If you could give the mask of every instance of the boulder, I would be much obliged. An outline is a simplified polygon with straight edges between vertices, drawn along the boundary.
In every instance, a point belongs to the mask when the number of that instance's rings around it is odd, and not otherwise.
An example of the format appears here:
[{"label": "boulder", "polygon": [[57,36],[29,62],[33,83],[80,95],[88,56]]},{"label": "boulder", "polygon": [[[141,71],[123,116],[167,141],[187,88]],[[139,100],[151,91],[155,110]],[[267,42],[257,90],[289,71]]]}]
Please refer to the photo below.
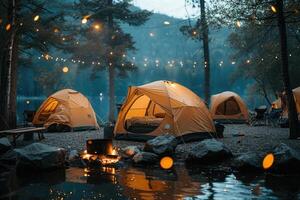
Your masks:
[{"label": "boulder", "polygon": [[136,146],[131,145],[133,146],[128,146],[124,148],[121,149],[120,154],[122,158],[130,158],[137,154],[138,153],[139,153],[142,151]]},{"label": "boulder", "polygon": [[300,164],[300,153],[283,143],[280,144],[274,148],[273,152],[275,159],[274,158],[274,163],[271,169],[277,172],[288,173],[298,172],[299,174]]},{"label": "boulder", "polygon": [[224,160],[232,156],[232,154],[230,150],[222,143],[214,139],[207,139],[195,144],[190,150],[188,153],[186,161],[190,162],[191,161],[192,161],[205,164],[219,162]]},{"label": "boulder", "polygon": [[236,158],[235,158],[233,162],[232,167],[238,169],[238,170],[247,172],[250,171],[258,171],[262,170],[262,157],[258,155],[259,154],[252,152],[248,152],[250,153],[245,153],[240,155]]},{"label": "boulder", "polygon": [[145,143],[144,150],[144,151],[154,153],[161,156],[168,155],[172,155],[175,151],[176,146],[177,148],[177,139],[172,135],[160,135],[162,136],[158,136],[153,139],[149,140]]},{"label": "boulder", "polygon": [[16,164],[17,156],[16,150],[15,152],[12,148],[11,150],[9,150],[5,153],[0,156],[0,164],[10,165],[14,165]]},{"label": "boulder", "polygon": [[79,158],[79,154],[77,150],[71,150],[68,155],[68,160],[73,160]]},{"label": "boulder", "polygon": [[140,152],[133,156],[133,158],[132,158],[135,164],[152,164],[157,162],[158,160],[158,155],[154,154],[155,153],[145,152]]},{"label": "boulder", "polygon": [[8,139],[5,137],[1,138],[0,139],[0,154],[2,154],[6,152],[11,149],[12,149],[12,146]]},{"label": "boulder", "polygon": [[29,170],[33,171],[34,170],[45,170],[64,167],[66,151],[62,148],[55,147],[44,144],[38,143],[34,143],[19,149],[14,149],[17,153],[17,169],[18,171]]}]

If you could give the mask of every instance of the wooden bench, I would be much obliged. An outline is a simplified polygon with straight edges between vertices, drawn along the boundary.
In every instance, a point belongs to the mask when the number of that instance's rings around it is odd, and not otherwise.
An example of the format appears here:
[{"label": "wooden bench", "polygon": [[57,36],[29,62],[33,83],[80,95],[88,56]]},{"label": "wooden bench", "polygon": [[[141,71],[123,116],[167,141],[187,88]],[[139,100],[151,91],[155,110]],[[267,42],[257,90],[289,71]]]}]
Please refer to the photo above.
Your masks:
[{"label": "wooden bench", "polygon": [[29,134],[38,133],[38,136],[39,140],[45,139],[44,138],[43,133],[45,132],[46,128],[44,127],[23,127],[25,128],[21,128],[6,130],[0,131],[0,136],[3,135],[9,136],[9,135],[13,137],[13,145],[16,145],[16,141],[21,135],[25,134]]}]

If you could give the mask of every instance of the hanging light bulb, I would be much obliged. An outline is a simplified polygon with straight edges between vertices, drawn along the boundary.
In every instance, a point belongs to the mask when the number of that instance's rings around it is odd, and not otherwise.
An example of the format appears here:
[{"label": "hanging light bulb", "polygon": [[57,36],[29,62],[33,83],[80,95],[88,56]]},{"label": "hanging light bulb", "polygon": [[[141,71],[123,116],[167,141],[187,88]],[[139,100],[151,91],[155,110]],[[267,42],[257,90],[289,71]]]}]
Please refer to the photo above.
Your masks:
[{"label": "hanging light bulb", "polygon": [[38,21],[40,17],[41,16],[37,15],[33,18],[34,21]]},{"label": "hanging light bulb", "polygon": [[271,7],[272,12],[276,13],[277,11],[276,7],[273,5]]},{"label": "hanging light bulb", "polygon": [[68,73],[69,72],[69,68],[66,66],[65,65],[62,69],[62,70],[64,73]]},{"label": "hanging light bulb", "polygon": [[8,31],[11,29],[11,24],[7,24],[5,28],[7,32]]}]

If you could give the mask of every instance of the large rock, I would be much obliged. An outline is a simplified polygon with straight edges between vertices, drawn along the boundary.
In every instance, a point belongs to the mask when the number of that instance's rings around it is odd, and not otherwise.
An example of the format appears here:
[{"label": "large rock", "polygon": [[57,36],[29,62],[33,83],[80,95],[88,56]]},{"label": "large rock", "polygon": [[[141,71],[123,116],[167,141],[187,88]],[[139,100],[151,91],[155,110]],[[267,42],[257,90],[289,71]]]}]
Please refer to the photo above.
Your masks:
[{"label": "large rock", "polygon": [[157,162],[158,160],[158,155],[154,154],[155,153],[145,152],[140,152],[133,156],[133,159],[134,163],[139,164],[152,164]]},{"label": "large rock", "polygon": [[37,143],[33,143],[23,148],[17,149],[14,150],[17,152],[17,170],[32,170],[30,171],[37,170],[46,170],[54,168],[59,168],[64,166],[65,162],[65,158],[66,152],[64,149],[47,145],[45,144]]},{"label": "large rock", "polygon": [[122,158],[131,158],[138,153],[139,153],[142,151],[138,148],[140,147],[135,146],[131,145],[133,146],[128,146],[124,148],[121,149],[120,154]]},{"label": "large rock", "polygon": [[245,153],[241,155],[238,156],[233,162],[233,168],[235,168],[241,171],[247,171],[245,172],[252,171],[258,171],[262,170],[262,157],[257,154],[258,153],[251,152],[249,153]]},{"label": "large rock", "polygon": [[175,151],[175,149],[177,145],[177,139],[172,135],[160,135],[162,136],[158,136],[153,139],[149,140],[145,143],[144,150],[144,151],[149,152],[151,152],[161,156],[166,155],[172,155]]},{"label": "large rock", "polygon": [[186,161],[191,162],[196,162],[205,164],[208,163],[220,162],[232,156],[232,154],[230,150],[222,143],[214,139],[206,139],[194,145],[189,152]]},{"label": "large rock", "polygon": [[11,149],[12,149],[12,146],[8,139],[5,137],[1,138],[0,139],[0,154],[2,154],[6,152]]},{"label": "large rock", "polygon": [[271,169],[278,172],[288,173],[293,172],[300,172],[300,154],[290,147],[283,143],[282,143],[275,147],[274,151],[273,149],[274,158],[275,156],[274,163],[274,164]]}]

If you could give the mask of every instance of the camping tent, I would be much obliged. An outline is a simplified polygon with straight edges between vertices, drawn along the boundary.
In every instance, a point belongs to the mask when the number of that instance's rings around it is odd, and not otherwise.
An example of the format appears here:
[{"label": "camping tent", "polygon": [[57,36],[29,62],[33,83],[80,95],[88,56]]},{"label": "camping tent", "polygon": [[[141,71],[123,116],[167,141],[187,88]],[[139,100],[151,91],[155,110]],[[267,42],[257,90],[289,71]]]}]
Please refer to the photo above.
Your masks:
[{"label": "camping tent", "polygon": [[49,96],[42,104],[36,113],[33,120],[33,125],[44,125],[47,129],[50,125],[55,124],[66,125],[73,129],[84,128],[98,128],[98,126],[95,113],[90,103],[86,97],[80,93],[74,90],[68,89],[63,89]]},{"label": "camping tent", "polygon": [[[298,88],[295,88],[292,90],[293,92],[295,102],[298,115],[298,119],[300,120],[300,87],[296,87]],[[285,107],[283,112],[283,116],[284,118],[288,118],[288,112],[287,107]]]},{"label": "camping tent", "polygon": [[219,120],[229,122],[245,122],[249,119],[247,106],[246,105],[243,101],[240,96],[233,92],[227,91],[212,96],[211,99],[211,105],[210,109],[212,116],[214,120]]},{"label": "camping tent", "polygon": [[141,86],[133,87],[135,86],[129,87],[127,97],[119,113],[114,132],[117,139],[126,139],[145,140],[166,133],[170,133],[177,137],[180,136],[184,136],[185,140],[192,140],[211,136],[212,135],[203,133],[215,133],[215,127],[211,115],[203,102],[199,97],[190,90],[183,86],[177,83],[169,81],[156,81]]}]

